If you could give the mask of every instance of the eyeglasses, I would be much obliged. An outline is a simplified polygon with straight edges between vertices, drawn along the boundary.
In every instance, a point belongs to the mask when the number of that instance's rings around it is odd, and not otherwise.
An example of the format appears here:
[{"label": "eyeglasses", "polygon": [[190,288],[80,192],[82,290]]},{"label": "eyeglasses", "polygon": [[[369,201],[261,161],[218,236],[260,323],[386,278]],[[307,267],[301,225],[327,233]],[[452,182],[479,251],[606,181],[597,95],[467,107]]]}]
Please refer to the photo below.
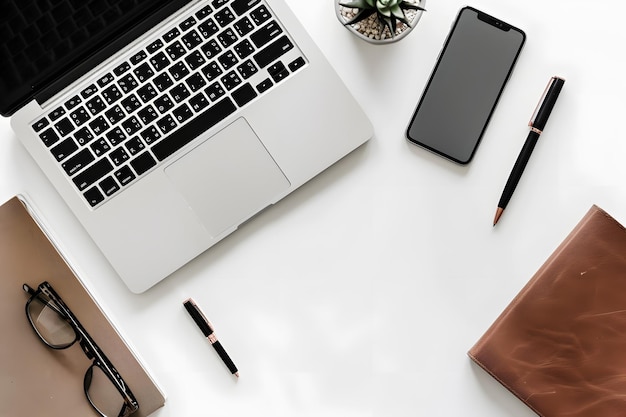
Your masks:
[{"label": "eyeglasses", "polygon": [[138,410],[139,406],[137,401],[131,391],[115,368],[48,282],[42,282],[36,290],[24,283],[23,290],[31,295],[26,304],[26,314],[35,332],[46,345],[54,349],[64,349],[68,348],[78,341],[87,358],[92,359],[92,365],[88,368],[84,377],[84,390],[89,403],[101,417],[126,417]]}]

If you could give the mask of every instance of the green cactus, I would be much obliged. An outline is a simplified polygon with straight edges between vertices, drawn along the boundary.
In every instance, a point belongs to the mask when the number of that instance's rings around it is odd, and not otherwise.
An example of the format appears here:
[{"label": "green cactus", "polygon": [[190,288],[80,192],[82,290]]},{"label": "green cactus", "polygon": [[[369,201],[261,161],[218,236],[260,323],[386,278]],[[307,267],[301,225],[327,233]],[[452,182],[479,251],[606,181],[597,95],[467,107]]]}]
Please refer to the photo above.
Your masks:
[{"label": "green cactus", "polygon": [[354,18],[346,22],[345,25],[350,25],[362,21],[375,13],[381,25],[381,34],[385,28],[389,28],[392,38],[395,34],[398,20],[410,27],[410,23],[407,18],[404,11],[409,9],[426,11],[415,3],[409,2],[405,0],[353,0],[346,2],[340,2],[339,4],[344,7],[357,9],[359,10]]}]

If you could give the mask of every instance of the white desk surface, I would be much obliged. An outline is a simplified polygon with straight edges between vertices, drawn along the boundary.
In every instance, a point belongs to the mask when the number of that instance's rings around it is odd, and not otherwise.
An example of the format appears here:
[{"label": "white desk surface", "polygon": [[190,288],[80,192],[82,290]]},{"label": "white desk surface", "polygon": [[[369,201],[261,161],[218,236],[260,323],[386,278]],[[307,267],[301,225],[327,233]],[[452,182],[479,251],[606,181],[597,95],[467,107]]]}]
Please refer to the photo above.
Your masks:
[{"label": "white desk surface", "polygon": [[[44,214],[71,261],[118,328],[140,354],[169,399],[156,416],[387,417],[412,416],[534,416],[529,409],[474,364],[465,354],[593,203],[601,206],[624,224],[626,220],[626,176],[624,128],[626,97],[623,18],[626,7],[614,1],[546,0],[539,3],[478,0],[469,4],[524,29],[528,41],[475,157],[469,166],[458,166],[406,142],[404,132],[453,19],[465,2],[428,0],[428,10],[413,33],[397,44],[379,47],[358,40],[336,21],[332,0],[288,1],[372,120],[377,134],[370,142],[143,295],[129,293],[10,130],[8,119],[0,120],[0,201],[27,192]],[[491,225],[503,186],[528,132],[527,122],[550,76],[563,75],[567,82],[512,200],[496,228]],[[186,297],[193,297],[216,326],[217,334],[242,373],[236,382],[181,306]]]}]

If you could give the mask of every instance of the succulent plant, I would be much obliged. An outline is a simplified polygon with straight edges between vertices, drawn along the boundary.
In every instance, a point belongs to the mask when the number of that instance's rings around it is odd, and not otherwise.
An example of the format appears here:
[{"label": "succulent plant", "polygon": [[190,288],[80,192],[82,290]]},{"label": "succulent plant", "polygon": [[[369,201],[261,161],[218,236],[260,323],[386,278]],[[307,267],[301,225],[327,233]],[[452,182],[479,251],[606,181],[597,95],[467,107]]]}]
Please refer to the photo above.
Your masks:
[{"label": "succulent plant", "polygon": [[404,0],[353,0],[345,2],[339,2],[341,6],[348,8],[359,9],[355,17],[344,23],[350,25],[361,21],[375,14],[381,24],[381,32],[388,28],[392,37],[395,35],[398,21],[402,22],[408,26],[411,26],[405,14],[405,10],[426,10],[415,3]]}]

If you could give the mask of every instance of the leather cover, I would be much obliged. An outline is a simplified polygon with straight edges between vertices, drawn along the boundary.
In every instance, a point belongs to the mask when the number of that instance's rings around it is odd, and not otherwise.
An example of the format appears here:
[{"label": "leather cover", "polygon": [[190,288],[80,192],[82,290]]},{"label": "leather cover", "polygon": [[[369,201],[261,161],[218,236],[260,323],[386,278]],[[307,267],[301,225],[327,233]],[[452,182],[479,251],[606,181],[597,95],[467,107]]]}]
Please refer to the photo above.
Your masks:
[{"label": "leather cover", "polygon": [[21,201],[16,197],[0,206],[0,330],[0,416],[22,417],[43,416],[85,417],[98,415],[87,402],[83,388],[84,374],[91,363],[77,343],[65,350],[53,350],[41,342],[29,323],[25,311],[25,305],[30,296],[21,288],[24,282],[35,288],[43,281],[49,282],[107,356],[132,390],[140,406],[134,417],[146,416],[164,405],[164,397],[95,302],[33,219]]},{"label": "leather cover", "polygon": [[574,416],[578,417],[623,416],[626,412],[626,232],[622,226],[597,206],[593,206],[585,216],[468,353],[470,357],[539,415],[547,417]]}]

